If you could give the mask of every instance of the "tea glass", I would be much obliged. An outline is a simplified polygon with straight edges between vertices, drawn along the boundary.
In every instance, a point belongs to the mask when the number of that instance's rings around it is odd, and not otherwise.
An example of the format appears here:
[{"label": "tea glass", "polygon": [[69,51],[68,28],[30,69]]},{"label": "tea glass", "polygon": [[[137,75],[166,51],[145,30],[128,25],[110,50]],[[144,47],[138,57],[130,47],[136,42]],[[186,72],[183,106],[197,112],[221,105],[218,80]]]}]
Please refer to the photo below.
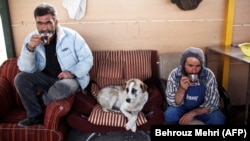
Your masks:
[{"label": "tea glass", "polygon": [[50,38],[52,37],[52,33],[48,32],[44,32],[40,33],[41,37],[41,40],[44,45],[49,44]]},{"label": "tea glass", "polygon": [[199,84],[199,75],[197,74],[189,74],[188,76],[190,81],[190,85],[193,86],[198,86]]}]

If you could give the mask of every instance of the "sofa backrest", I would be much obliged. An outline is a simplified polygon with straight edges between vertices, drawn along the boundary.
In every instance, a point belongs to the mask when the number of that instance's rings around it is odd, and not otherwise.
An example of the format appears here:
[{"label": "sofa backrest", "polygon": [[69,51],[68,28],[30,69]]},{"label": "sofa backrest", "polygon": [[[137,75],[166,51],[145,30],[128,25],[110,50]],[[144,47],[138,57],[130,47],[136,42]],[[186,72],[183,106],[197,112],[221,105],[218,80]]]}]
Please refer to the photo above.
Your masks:
[{"label": "sofa backrest", "polygon": [[149,78],[158,76],[157,61],[157,51],[153,50],[118,50],[114,51],[93,51],[94,60],[94,64],[90,72],[91,80],[95,81],[101,88],[110,85],[121,85],[126,81],[131,78],[137,78],[143,80],[149,79]]},{"label": "sofa backrest", "polygon": [[180,65],[180,63],[181,53],[163,53],[165,54],[160,54],[159,57],[159,70],[160,78],[163,79],[167,80],[168,78],[168,76],[172,70]]},{"label": "sofa backrest", "polygon": [[[158,64],[157,66],[158,59],[157,50],[117,50],[115,51],[93,51],[94,60],[94,64],[90,72],[91,80],[95,81],[101,88],[110,85],[121,85],[129,79],[132,78],[137,78],[143,80],[151,79],[153,84],[154,80],[158,79]],[[17,58],[10,58],[1,65],[0,70],[0,76],[6,78],[10,83],[13,91],[11,92],[15,98],[15,104],[21,105],[22,103],[18,94],[15,89],[14,82],[15,75],[19,72],[17,65]]]},{"label": "sofa backrest", "polygon": [[0,68],[0,76],[4,78],[5,79],[7,79],[10,84],[12,89],[11,89],[12,91],[10,92],[15,101],[13,102],[16,103],[18,105],[22,105],[21,99],[20,98],[18,94],[14,85],[14,79],[17,73],[20,72],[17,66],[17,58],[10,58],[3,62],[3,63]]}]

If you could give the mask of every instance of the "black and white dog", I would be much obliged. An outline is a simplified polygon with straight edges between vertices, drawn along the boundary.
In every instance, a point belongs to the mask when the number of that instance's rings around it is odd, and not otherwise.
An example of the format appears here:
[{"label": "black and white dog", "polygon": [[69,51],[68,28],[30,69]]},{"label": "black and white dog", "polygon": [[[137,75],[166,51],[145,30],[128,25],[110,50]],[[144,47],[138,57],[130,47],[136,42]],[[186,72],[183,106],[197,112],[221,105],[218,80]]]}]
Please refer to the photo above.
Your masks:
[{"label": "black and white dog", "polygon": [[136,127],[136,122],[138,115],[138,114],[143,108],[148,99],[148,95],[147,88],[148,86],[139,79],[134,78],[125,82],[123,86],[111,86],[105,87],[98,92],[97,99],[98,103],[102,106],[103,111],[110,111],[121,112],[127,117],[128,121],[125,126],[126,130],[130,130],[134,132],[136,131],[137,125]]}]

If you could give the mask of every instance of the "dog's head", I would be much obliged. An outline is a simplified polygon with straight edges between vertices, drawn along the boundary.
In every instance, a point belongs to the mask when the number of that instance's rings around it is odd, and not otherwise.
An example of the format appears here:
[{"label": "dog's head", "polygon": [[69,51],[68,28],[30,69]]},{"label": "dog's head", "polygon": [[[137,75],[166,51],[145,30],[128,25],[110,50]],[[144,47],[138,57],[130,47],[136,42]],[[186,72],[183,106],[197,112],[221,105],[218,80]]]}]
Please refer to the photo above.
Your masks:
[{"label": "dog's head", "polygon": [[126,102],[130,103],[134,101],[135,99],[140,98],[146,93],[147,95],[147,90],[148,86],[143,82],[139,79],[134,78],[132,79],[131,79],[125,82],[123,86],[124,91],[126,91],[127,95]]}]

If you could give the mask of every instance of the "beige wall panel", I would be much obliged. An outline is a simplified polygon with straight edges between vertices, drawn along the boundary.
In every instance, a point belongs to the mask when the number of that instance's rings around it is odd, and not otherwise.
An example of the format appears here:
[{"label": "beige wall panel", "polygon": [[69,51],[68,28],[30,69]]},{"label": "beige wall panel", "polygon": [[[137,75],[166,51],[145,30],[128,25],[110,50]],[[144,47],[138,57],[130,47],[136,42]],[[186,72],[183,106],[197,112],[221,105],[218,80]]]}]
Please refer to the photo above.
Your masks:
[{"label": "beige wall panel", "polygon": [[59,19],[68,18],[67,12],[66,11],[62,6],[62,0],[17,0],[8,0],[10,9],[10,12],[12,25],[19,25],[33,24],[35,23],[33,13],[35,7],[39,4],[43,2],[47,2],[52,4],[55,5],[58,11],[58,17]]},{"label": "beige wall panel", "polygon": [[[200,4],[197,9],[189,11],[183,11],[169,1],[163,0],[129,0],[125,1],[119,0],[104,0],[106,1],[95,0],[87,1],[87,8],[86,15],[82,20],[78,21],[70,20],[67,14],[67,10],[62,5],[62,0],[21,0],[17,1],[13,0],[9,0],[10,9],[22,9],[20,10],[10,10],[12,23],[14,29],[14,38],[18,37],[18,39],[14,39],[17,46],[20,46],[20,40],[25,38],[21,28],[34,27],[33,10],[36,5],[42,2],[49,2],[56,6],[59,14],[58,17],[59,21],[64,25],[74,28],[87,38],[90,45],[95,49],[102,49],[102,46],[112,49],[128,47],[134,48],[134,47],[143,46],[143,48],[151,48],[153,47],[161,52],[176,51],[182,50],[186,46],[194,45],[202,47],[204,43],[208,46],[216,44],[220,44],[223,36],[223,27],[222,25],[225,7],[225,0],[203,0]],[[235,14],[237,21],[248,20],[246,16],[249,10],[248,6],[250,1],[246,0],[241,0],[240,2],[236,0],[236,12]],[[248,27],[236,25],[234,33],[234,41],[239,42],[247,40],[249,36],[247,31]],[[116,25],[111,30],[121,30],[113,33],[106,29],[105,28],[111,25]],[[207,24],[213,24],[215,28],[206,28],[207,30],[200,29],[199,27],[206,27]],[[190,35],[197,34],[199,31],[202,36],[194,35],[197,40],[193,41]],[[197,26],[198,28],[190,26],[190,22],[198,22]],[[132,31],[133,29],[141,31],[139,32],[145,36],[139,35]],[[86,26],[86,22],[89,28],[88,30],[82,29],[82,25]],[[131,29],[129,32],[125,31],[124,25]],[[115,42],[113,43],[109,43],[111,38]],[[171,24],[164,25],[163,22]],[[94,33],[97,31],[102,33]],[[187,29],[182,30],[182,27]],[[104,43],[108,42],[107,45]]]},{"label": "beige wall panel", "polygon": [[235,43],[250,42],[250,25],[248,26],[236,26],[234,27],[233,38],[233,42]]},{"label": "beige wall panel", "polygon": [[250,1],[248,0],[235,0],[236,4],[235,11],[235,17],[234,24],[239,25],[244,25],[248,24],[249,26],[250,22],[250,16],[249,18],[250,12]]},{"label": "beige wall panel", "polygon": [[[197,9],[189,11],[183,11],[179,9],[176,5],[167,0],[113,0],[107,0],[103,1],[97,0],[87,0],[86,16],[80,21],[103,21],[137,20],[198,20],[211,20],[223,19],[224,13],[225,4],[224,0],[205,0],[202,1]],[[62,5],[62,0],[17,0],[9,0],[10,9],[22,9],[20,10],[12,10],[10,11],[12,23],[15,24],[30,23],[34,23],[33,18],[33,10],[39,3],[43,2],[47,2],[55,5],[58,11],[58,19],[62,22],[77,22],[79,21],[70,20],[68,16],[67,11]],[[213,10],[210,10],[212,6]]]},{"label": "beige wall panel", "polygon": [[234,21],[233,40],[234,43],[250,42],[250,16],[249,18],[250,10],[250,1],[248,0],[236,0],[235,15]]},{"label": "beige wall panel", "polygon": [[15,48],[17,56],[21,55],[20,54],[20,51],[24,40],[27,35],[33,30],[35,29],[35,26],[33,25],[29,25],[31,26],[16,26],[12,27],[12,29],[15,34],[13,34],[14,38]]},{"label": "beige wall panel", "polygon": [[[62,0],[35,0],[21,0],[17,1],[13,0],[9,0],[10,9],[23,9],[21,10],[11,10],[11,17],[15,42],[17,51],[17,55],[19,55],[19,48],[21,45],[26,33],[33,30],[35,26],[33,15],[33,11],[36,5],[42,2],[48,2],[56,6],[58,13],[59,22],[63,25],[77,30],[86,39],[92,50],[101,50],[108,49],[112,50],[119,49],[156,49],[160,53],[181,51],[188,46],[192,46],[203,47],[221,44],[222,36],[224,6],[225,2],[223,1],[211,0],[202,1],[197,9],[190,11],[183,11],[169,1],[163,0],[107,0],[103,1],[97,0],[87,0],[87,9],[85,17],[79,21],[76,21],[69,19],[67,11],[62,5]],[[212,6],[214,10],[210,10]],[[27,32],[23,32],[24,29]]]},{"label": "beige wall panel", "polygon": [[[193,19],[210,18],[212,19],[223,18],[223,11],[225,3],[224,0],[220,1],[216,0],[207,0],[202,2],[197,9],[190,11],[183,11],[179,9],[176,5],[171,3],[170,0],[125,0],[127,1],[121,0],[108,0],[104,1],[96,0],[88,1],[88,5],[86,19],[97,20],[95,19],[116,20],[123,20],[128,19],[126,20],[151,19],[164,19],[168,20],[179,19]],[[213,10],[210,8],[213,7]],[[216,1],[216,5],[214,4]]]},{"label": "beige wall panel", "polygon": [[[81,32],[80,33],[86,40],[92,50],[113,50],[122,49],[126,50],[133,49],[154,49],[159,50],[159,54],[169,52],[176,52],[184,50],[186,47],[193,46],[201,47],[212,46],[219,44],[221,40],[221,35],[220,29],[223,23],[219,22],[134,22],[130,22],[126,23],[114,23],[78,24],[67,24],[63,25]],[[19,55],[19,50],[28,31],[32,31],[36,27],[31,28],[31,26],[14,26],[13,29],[17,52]]]}]

